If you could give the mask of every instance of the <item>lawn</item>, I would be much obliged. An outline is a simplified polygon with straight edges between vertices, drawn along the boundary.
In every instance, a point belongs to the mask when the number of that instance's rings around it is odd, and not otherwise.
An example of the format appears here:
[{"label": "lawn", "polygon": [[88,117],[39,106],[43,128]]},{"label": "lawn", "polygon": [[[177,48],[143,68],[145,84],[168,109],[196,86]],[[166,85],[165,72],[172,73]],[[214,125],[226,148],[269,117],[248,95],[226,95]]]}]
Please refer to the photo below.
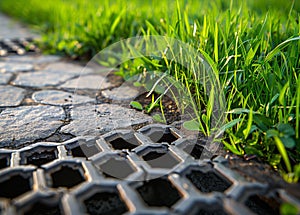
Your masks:
[{"label": "lawn", "polygon": [[[226,104],[226,123],[223,127],[226,135],[221,140],[226,149],[241,156],[254,154],[277,169],[288,182],[297,182],[300,176],[300,115],[299,111],[300,107],[300,2],[291,0],[283,1],[272,0],[260,1],[251,0],[243,1],[209,0],[196,1],[192,0],[142,1],[137,0],[129,1],[116,0],[112,1],[51,0],[43,3],[39,0],[0,0],[0,10],[7,14],[23,21],[43,34],[41,45],[46,52],[66,55],[75,59],[88,59],[104,48],[115,42],[132,36],[155,35],[166,35],[177,39],[189,44],[202,54],[211,66],[225,96]],[[150,68],[167,72],[189,89],[197,107],[195,121],[186,126],[198,130],[207,136],[214,131],[214,126],[210,123],[211,113],[200,111],[209,109],[211,102],[210,95],[206,95],[202,88],[201,83],[191,73],[182,67],[162,61],[156,61],[153,65],[153,59],[148,58],[141,61],[129,62],[121,66],[121,75],[125,76],[126,70],[130,69],[129,74],[137,74],[141,66],[145,69]]]}]

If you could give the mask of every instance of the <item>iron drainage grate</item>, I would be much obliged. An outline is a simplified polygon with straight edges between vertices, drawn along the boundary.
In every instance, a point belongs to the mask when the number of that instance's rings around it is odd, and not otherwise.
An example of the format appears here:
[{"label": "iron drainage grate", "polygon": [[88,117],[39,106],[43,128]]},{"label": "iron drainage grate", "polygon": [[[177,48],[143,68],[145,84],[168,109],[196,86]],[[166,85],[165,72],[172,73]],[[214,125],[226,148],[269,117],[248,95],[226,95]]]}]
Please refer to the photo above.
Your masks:
[{"label": "iron drainage grate", "polygon": [[273,188],[268,185],[249,180],[233,170],[228,168],[228,161],[221,157],[214,158],[206,148],[200,144],[189,144],[187,139],[171,126],[145,125],[137,131],[122,129],[99,136],[86,136],[76,137],[61,143],[47,142],[36,143],[17,150],[0,149],[0,214],[66,214],[100,214],[104,215],[113,214],[206,214],[210,215],[217,214],[221,215],[228,214],[279,214],[280,204],[291,201],[300,209],[300,204],[298,198],[290,195],[282,188]]},{"label": "iron drainage grate", "polygon": [[37,53],[40,51],[35,42],[32,38],[20,38],[18,39],[4,39],[0,40],[0,57],[2,56],[6,56],[10,54],[24,55],[28,53]]}]

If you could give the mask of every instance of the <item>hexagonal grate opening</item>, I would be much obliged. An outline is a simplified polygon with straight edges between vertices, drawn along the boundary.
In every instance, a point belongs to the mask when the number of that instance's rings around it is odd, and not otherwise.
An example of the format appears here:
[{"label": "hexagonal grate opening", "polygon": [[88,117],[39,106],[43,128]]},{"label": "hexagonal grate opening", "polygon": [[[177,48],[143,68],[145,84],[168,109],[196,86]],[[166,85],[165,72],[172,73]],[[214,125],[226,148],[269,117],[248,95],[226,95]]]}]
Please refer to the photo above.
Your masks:
[{"label": "hexagonal grate opening", "polygon": [[58,170],[52,173],[51,174],[52,182],[52,186],[53,188],[64,187],[71,188],[85,181],[85,179],[83,175],[81,173],[79,169],[77,169],[67,166],[62,166],[61,169]]},{"label": "hexagonal grate opening", "polygon": [[166,130],[165,132],[161,131],[155,131],[148,135],[148,136],[152,141],[156,143],[160,143],[167,142],[169,144],[170,144],[178,139],[175,135],[174,136],[170,130]]},{"label": "hexagonal grate opening", "polygon": [[2,169],[10,166],[10,158],[11,158],[10,154],[1,154],[0,157],[0,169]]},{"label": "hexagonal grate opening", "polygon": [[280,203],[273,198],[269,198],[264,196],[258,195],[252,195],[246,200],[245,205],[252,211],[259,215],[275,215],[280,214]]},{"label": "hexagonal grate opening", "polygon": [[193,144],[195,145],[188,145],[183,148],[184,151],[189,154],[196,159],[200,159],[200,157],[205,158],[210,158],[212,157],[212,153],[211,153],[202,146],[198,144]]},{"label": "hexagonal grate opening", "polygon": [[122,201],[117,193],[105,192],[101,192],[95,194],[89,198],[84,201],[85,206],[88,213],[92,215],[112,215],[110,214],[118,215],[123,214],[128,211],[128,210],[124,202]]},{"label": "hexagonal grate opening", "polygon": [[82,157],[87,158],[92,157],[92,156],[101,152],[101,149],[98,147],[97,146],[95,142],[91,143],[87,143],[77,144],[73,146],[65,146],[65,147],[67,150],[68,155],[70,155],[74,157]]},{"label": "hexagonal grate opening", "polygon": [[111,145],[113,149],[118,150],[126,149],[130,150],[135,148],[140,145],[138,141],[134,138],[133,137],[129,139],[125,140],[124,138],[120,137],[117,138],[113,140],[109,141],[108,141],[110,145]]},{"label": "hexagonal grate opening", "polygon": [[185,212],[186,214],[195,215],[226,215],[228,214],[218,200],[214,202],[207,203],[200,200],[201,201],[194,202],[190,209],[190,210]]},{"label": "hexagonal grate opening", "polygon": [[35,149],[31,151],[26,151],[21,153],[21,157],[23,158],[21,162],[23,165],[26,164],[31,164],[39,167],[54,160],[58,158],[58,152],[56,148],[54,147],[50,148],[41,148]]},{"label": "hexagonal grate opening", "polygon": [[127,159],[121,157],[115,158],[112,157],[100,165],[99,164],[99,169],[100,167],[102,173],[107,177],[119,179],[123,179],[127,177],[131,174],[135,172],[136,170],[130,163]]},{"label": "hexagonal grate opening", "polygon": [[181,197],[177,189],[171,184],[169,180],[160,178],[156,179],[144,182],[142,186],[141,186],[136,189],[137,191],[148,206],[153,206],[162,207],[164,206],[169,208],[177,202]]},{"label": "hexagonal grate opening", "polygon": [[14,175],[4,181],[0,182],[0,197],[2,197],[12,199],[31,190],[31,183],[30,178],[28,175],[27,177],[20,174],[16,174],[18,175]]},{"label": "hexagonal grate opening", "polygon": [[51,205],[40,202],[37,202],[33,204],[30,209],[25,212],[24,215],[58,215],[62,214],[60,209],[59,204],[57,204]]},{"label": "hexagonal grate opening", "polygon": [[186,177],[187,178],[192,182],[197,189],[204,193],[207,193],[215,191],[218,192],[223,192],[229,188],[232,184],[231,182],[224,178],[222,178],[214,172],[210,171],[206,173],[200,171],[194,170],[192,170],[191,173],[187,174]]},{"label": "hexagonal grate opening", "polygon": [[172,152],[168,151],[151,151],[142,156],[143,160],[144,160],[153,168],[164,168],[168,169],[172,168],[180,162],[179,160],[175,158],[175,156]]}]

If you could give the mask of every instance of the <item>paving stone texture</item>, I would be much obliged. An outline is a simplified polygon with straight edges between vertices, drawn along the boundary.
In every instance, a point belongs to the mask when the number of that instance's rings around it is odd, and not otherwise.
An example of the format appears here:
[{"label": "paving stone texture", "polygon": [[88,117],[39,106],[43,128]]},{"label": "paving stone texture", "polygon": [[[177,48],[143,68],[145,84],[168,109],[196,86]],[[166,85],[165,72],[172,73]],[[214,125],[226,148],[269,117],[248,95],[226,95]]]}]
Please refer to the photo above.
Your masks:
[{"label": "paving stone texture", "polygon": [[[299,186],[286,184],[277,174],[259,163],[258,167],[249,163],[241,163],[252,167],[249,171],[240,164],[232,167],[231,160],[220,156],[214,158],[209,152],[205,153],[205,145],[190,143],[182,132],[174,127],[154,123],[150,116],[129,107],[128,100],[138,97],[138,89],[123,85],[117,86],[109,81],[110,79],[91,68],[85,68],[82,64],[65,60],[58,56],[38,55],[15,56],[0,57],[0,214],[74,214],[148,214],[278,214],[280,203],[291,202],[300,209]],[[5,16],[0,14],[0,38],[9,38],[35,36],[18,24],[14,24]],[[99,95],[106,98],[98,101]]]}]

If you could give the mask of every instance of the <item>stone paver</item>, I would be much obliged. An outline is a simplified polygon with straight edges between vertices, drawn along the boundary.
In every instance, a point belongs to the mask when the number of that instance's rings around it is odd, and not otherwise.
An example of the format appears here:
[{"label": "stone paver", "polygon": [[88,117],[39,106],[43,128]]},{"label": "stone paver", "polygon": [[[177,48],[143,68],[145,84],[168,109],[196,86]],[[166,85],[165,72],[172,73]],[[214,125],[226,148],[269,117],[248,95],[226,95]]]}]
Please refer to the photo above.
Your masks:
[{"label": "stone paver", "polygon": [[32,55],[18,56],[12,55],[14,56],[9,56],[2,59],[7,62],[22,63],[38,64],[43,64],[56,62],[60,60],[61,58],[62,57],[51,55]]},{"label": "stone paver", "polygon": [[34,69],[34,66],[32,64],[26,63],[22,63],[6,62],[0,62],[0,72],[8,72],[13,73],[25,71],[30,71]]},{"label": "stone paver", "polygon": [[17,106],[21,103],[25,95],[25,90],[17,87],[9,86],[0,86],[0,107]]},{"label": "stone paver", "polygon": [[0,39],[4,38],[8,39],[17,38],[26,38],[30,37],[37,38],[38,36],[30,31],[22,25],[13,21],[9,18],[6,16],[2,14],[0,14]]},{"label": "stone paver", "polygon": [[91,102],[95,102],[95,99],[89,98],[91,97],[77,95],[72,93],[62,92],[64,91],[52,90],[42,90],[44,91],[39,91],[34,93],[32,97],[36,102],[44,104],[57,105],[61,106],[64,105],[72,105]]},{"label": "stone paver", "polygon": [[81,66],[73,63],[61,62],[54,62],[56,63],[49,64],[49,65],[45,67],[45,70],[58,72],[62,72],[70,74],[78,75],[85,74],[89,74],[94,72],[93,69]]},{"label": "stone paver", "polygon": [[17,146],[25,143],[32,142],[36,140],[46,138],[52,134],[64,123],[61,121],[65,119],[65,115],[64,111],[61,107],[47,106],[23,106],[15,108],[10,108],[3,110],[0,114],[0,147],[11,146]]},{"label": "stone paver", "polygon": [[18,75],[16,79],[13,82],[13,84],[21,86],[34,87],[40,87],[53,86],[58,85],[76,76],[76,74],[66,73],[62,71],[59,72],[57,71],[41,70],[43,71],[31,72],[23,73]]},{"label": "stone paver", "polygon": [[87,75],[85,76],[81,76],[77,78],[70,80],[60,86],[61,88],[74,89],[86,89],[99,90],[106,89],[113,86],[110,82],[107,82],[106,78],[99,75]]},{"label": "stone paver", "polygon": [[0,84],[7,84],[11,78],[12,76],[12,74],[8,73],[0,73]]},{"label": "stone paver", "polygon": [[114,88],[110,90],[106,90],[102,91],[102,95],[107,98],[114,100],[127,100],[136,98],[139,94],[139,90],[137,88],[129,86],[123,86],[123,85],[117,88]]},{"label": "stone paver", "polygon": [[87,105],[78,107],[74,107],[71,112],[71,123],[67,125],[62,127],[61,130],[64,133],[68,133],[72,134],[76,136],[87,135],[97,135],[117,129],[122,128],[127,128],[135,125],[152,122],[152,118],[137,111],[112,104],[101,104],[99,105]]}]

